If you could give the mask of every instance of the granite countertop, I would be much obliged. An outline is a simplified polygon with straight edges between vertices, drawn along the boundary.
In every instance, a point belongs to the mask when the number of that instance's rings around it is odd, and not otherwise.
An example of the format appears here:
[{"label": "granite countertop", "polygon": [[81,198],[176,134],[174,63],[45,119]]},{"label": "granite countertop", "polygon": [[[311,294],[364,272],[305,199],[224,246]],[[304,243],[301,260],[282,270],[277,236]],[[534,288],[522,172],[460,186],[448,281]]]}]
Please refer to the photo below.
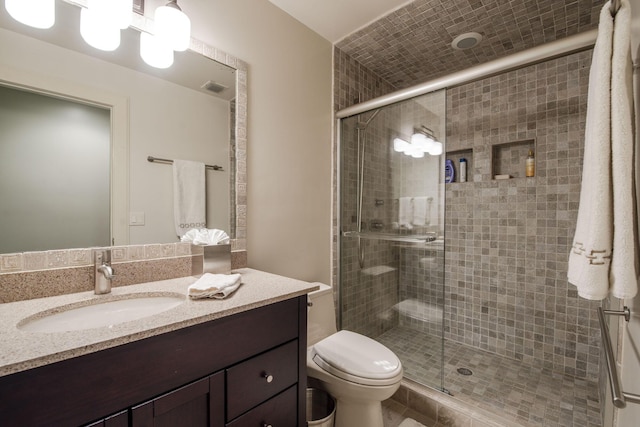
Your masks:
[{"label": "granite countertop", "polygon": [[[187,287],[196,281],[198,277],[187,277],[113,288],[111,293],[106,295],[95,295],[92,291],[52,297],[0,304],[0,376],[7,375],[116,346],[249,310],[306,294],[320,287],[315,284],[246,268],[233,271],[242,275],[242,286],[233,294],[223,300],[210,299],[192,300],[187,295]],[[99,328],[55,333],[29,332],[19,329],[18,324],[24,319],[61,306],[89,304],[90,301],[123,299],[130,295],[151,295],[159,293],[170,293],[183,295],[186,301],[175,308],[141,319]]]}]

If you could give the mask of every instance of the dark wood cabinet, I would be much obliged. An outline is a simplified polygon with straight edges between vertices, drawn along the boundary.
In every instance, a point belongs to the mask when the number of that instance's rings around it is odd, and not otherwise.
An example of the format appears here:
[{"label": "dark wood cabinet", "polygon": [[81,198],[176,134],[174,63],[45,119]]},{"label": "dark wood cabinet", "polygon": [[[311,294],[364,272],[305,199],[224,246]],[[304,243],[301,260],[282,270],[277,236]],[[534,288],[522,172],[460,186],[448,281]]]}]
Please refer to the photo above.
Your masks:
[{"label": "dark wood cabinet", "polygon": [[306,426],[306,343],[307,301],[305,295],[218,319],[180,329],[97,352],[5,376],[0,378],[0,424],[22,426],[65,426],[138,427],[151,426],[212,427],[265,425]]},{"label": "dark wood cabinet", "polygon": [[128,410],[125,410],[113,415],[90,424],[86,427],[129,427],[129,419]]},{"label": "dark wood cabinet", "polygon": [[211,376],[182,387],[131,409],[131,427],[223,427],[225,423],[225,414],[224,410],[225,392],[224,373],[220,372]]}]

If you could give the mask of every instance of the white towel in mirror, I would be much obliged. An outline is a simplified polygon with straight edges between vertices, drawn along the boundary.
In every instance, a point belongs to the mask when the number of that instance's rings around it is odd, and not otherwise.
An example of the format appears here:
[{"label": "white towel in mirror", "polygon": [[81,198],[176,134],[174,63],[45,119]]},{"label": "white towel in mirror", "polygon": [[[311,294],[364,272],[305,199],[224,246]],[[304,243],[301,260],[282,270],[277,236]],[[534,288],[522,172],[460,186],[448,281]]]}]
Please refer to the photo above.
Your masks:
[{"label": "white towel in mirror", "polygon": [[176,233],[180,239],[188,230],[196,228],[206,228],[206,199],[205,176],[205,163],[175,159],[173,163],[174,216]]}]

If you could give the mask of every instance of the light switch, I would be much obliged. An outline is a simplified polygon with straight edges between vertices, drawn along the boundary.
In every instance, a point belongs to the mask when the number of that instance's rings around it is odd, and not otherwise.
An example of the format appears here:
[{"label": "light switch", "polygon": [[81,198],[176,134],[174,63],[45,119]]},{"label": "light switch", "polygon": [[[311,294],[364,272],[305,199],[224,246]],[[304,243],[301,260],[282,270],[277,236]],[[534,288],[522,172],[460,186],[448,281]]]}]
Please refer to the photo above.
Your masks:
[{"label": "light switch", "polygon": [[130,212],[130,216],[129,225],[132,226],[141,226],[145,225],[145,213],[143,212]]}]

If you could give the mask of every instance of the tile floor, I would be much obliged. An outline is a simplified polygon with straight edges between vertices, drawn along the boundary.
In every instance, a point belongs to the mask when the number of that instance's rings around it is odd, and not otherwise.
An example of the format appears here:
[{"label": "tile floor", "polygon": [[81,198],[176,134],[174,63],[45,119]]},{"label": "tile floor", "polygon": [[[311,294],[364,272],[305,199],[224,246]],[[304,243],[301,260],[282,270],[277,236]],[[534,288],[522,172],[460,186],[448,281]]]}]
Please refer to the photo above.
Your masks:
[{"label": "tile floor", "polygon": [[[517,426],[534,427],[600,427],[599,394],[597,383],[552,372],[538,367],[534,367],[475,348],[445,340],[445,358],[444,385],[454,397],[472,406],[497,414]],[[439,387],[441,373],[439,368],[442,349],[440,340],[408,328],[397,327],[376,338],[393,350],[400,358],[405,369],[405,377],[423,384]],[[429,427],[433,427],[433,422],[393,401],[387,401],[385,405],[385,427],[395,427],[405,418],[412,418]],[[474,373],[470,376],[462,375],[457,372],[458,367],[466,367]]]}]

